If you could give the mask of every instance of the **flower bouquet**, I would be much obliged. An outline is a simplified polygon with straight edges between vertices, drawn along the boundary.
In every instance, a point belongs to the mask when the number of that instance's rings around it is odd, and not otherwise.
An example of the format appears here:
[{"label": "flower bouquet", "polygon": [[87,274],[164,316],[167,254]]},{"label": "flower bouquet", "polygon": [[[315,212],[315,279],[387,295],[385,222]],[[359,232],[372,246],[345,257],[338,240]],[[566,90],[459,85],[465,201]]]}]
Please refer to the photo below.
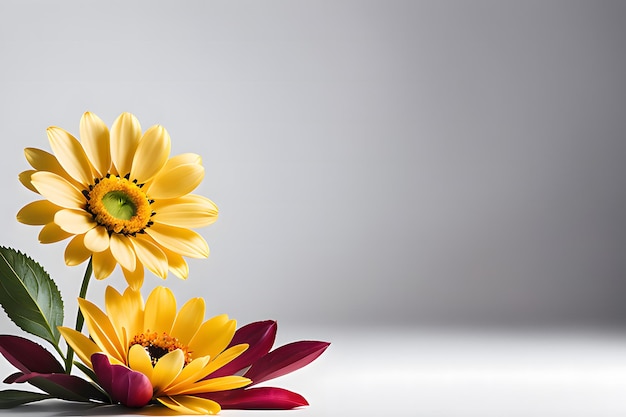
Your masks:
[{"label": "flower bouquet", "polygon": [[[199,155],[188,153],[170,157],[171,144],[169,134],[162,126],[153,126],[143,132],[137,119],[130,113],[120,114],[110,129],[95,114],[86,112],[80,120],[80,141],[63,129],[51,126],[47,131],[52,153],[37,148],[25,148],[25,156],[32,169],[19,174],[20,183],[43,198],[25,205],[17,214],[18,222],[40,226],[39,242],[52,243],[69,239],[64,254],[66,265],[73,266],[87,263],[78,298],[79,309],[74,328],[63,326],[64,310],[61,295],[54,281],[38,263],[20,251],[0,246],[0,303],[10,319],[25,332],[42,339],[53,348],[52,352],[30,339],[13,335],[0,335],[0,353],[18,370],[3,381],[7,384],[29,384],[39,390],[0,390],[0,409],[52,398],[105,405],[120,404],[127,407],[162,406],[183,414],[216,414],[222,409],[289,409],[309,404],[300,394],[281,388],[256,385],[289,373],[309,364],[324,352],[330,343],[315,341],[298,341],[273,349],[277,328],[275,320],[259,321],[237,328],[236,321],[223,314],[205,320],[205,301],[201,298],[188,299],[179,309],[174,292],[163,286],[154,288],[144,301],[141,291],[146,269],[164,280],[170,272],[180,278],[187,278],[189,270],[185,257],[202,258],[209,256],[209,248],[203,237],[192,229],[209,225],[218,219],[218,208],[210,199],[192,193],[203,179],[204,169]],[[110,286],[105,289],[103,309],[85,298],[92,274],[98,281],[110,276],[118,264],[128,285],[122,292]],[[73,374],[74,365],[81,375]]]}]

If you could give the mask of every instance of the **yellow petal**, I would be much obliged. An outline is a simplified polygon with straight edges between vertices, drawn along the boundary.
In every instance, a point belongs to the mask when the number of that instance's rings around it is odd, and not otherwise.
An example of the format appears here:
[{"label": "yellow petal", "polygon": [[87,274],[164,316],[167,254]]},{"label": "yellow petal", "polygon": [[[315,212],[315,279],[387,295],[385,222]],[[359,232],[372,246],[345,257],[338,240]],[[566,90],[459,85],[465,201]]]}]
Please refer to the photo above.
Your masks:
[{"label": "yellow petal", "polygon": [[166,255],[168,260],[169,270],[176,275],[179,279],[187,279],[189,272],[189,268],[187,263],[182,256],[167,249],[163,248],[163,250]]},{"label": "yellow petal", "polygon": [[151,381],[156,395],[158,395],[166,387],[177,377],[183,368],[185,362],[184,353],[179,348],[166,354],[159,359],[153,369]]},{"label": "yellow petal", "polygon": [[141,263],[153,273],[160,278],[165,279],[167,275],[168,267],[167,257],[166,256],[161,249],[154,244],[144,239],[137,238],[129,239],[132,243],[136,254]]},{"label": "yellow petal", "polygon": [[110,238],[110,249],[113,256],[121,266],[130,271],[134,271],[136,267],[136,256],[129,238],[119,234],[112,234]]},{"label": "yellow petal", "polygon": [[189,343],[190,350],[197,356],[207,356],[215,357],[225,349],[229,345],[236,330],[236,320],[228,320],[227,314],[224,314],[213,317],[202,324],[196,334]]},{"label": "yellow petal", "polygon": [[66,265],[70,266],[74,266],[78,265],[82,263],[89,258],[93,254],[90,250],[85,247],[84,242],[84,235],[77,235],[69,242],[65,250],[64,257]]},{"label": "yellow petal", "polygon": [[41,195],[56,205],[66,208],[83,209],[86,203],[86,198],[80,191],[64,179],[56,174],[43,171],[32,173],[31,180],[33,185]]},{"label": "yellow petal", "polygon": [[67,209],[62,209],[57,212],[54,217],[54,222],[67,232],[74,234],[84,234],[98,225],[93,219],[92,215],[83,210]]},{"label": "yellow petal", "polygon": [[159,333],[163,332],[171,334],[171,329],[176,316],[176,299],[170,289],[160,286],[153,289],[146,301],[144,317],[144,330],[148,330]]},{"label": "yellow petal", "polygon": [[140,290],[127,287],[123,294],[123,298],[127,311],[132,312],[128,318],[129,334],[132,336],[141,333],[146,329],[143,328],[144,322],[144,303]]},{"label": "yellow petal", "polygon": [[44,225],[53,221],[55,213],[62,208],[46,200],[38,200],[30,203],[23,207],[17,214],[17,220],[23,224],[34,225]]},{"label": "yellow petal", "polygon": [[100,252],[93,253],[93,271],[95,279],[101,280],[107,278],[114,270],[117,263],[115,259],[111,253],[110,249]]},{"label": "yellow petal", "polygon": [[51,243],[55,243],[68,238],[73,235],[67,232],[62,229],[55,223],[47,223],[41,230],[38,236],[39,242],[45,244]]},{"label": "yellow petal", "polygon": [[250,384],[251,380],[247,378],[239,376],[224,376],[200,381],[178,392],[179,395],[189,395],[210,392],[229,390],[244,387]]},{"label": "yellow petal", "polygon": [[130,288],[137,290],[141,289],[144,279],[145,272],[142,264],[138,263],[134,271],[130,271],[122,267],[123,274]]},{"label": "yellow petal", "polygon": [[78,331],[65,327],[58,327],[58,330],[66,341],[72,348],[83,363],[90,368],[92,368],[91,357],[94,353],[102,352],[102,349],[90,339]]},{"label": "yellow petal", "polygon": [[97,116],[89,111],[83,114],[80,123],[80,139],[85,152],[88,158],[99,177],[103,177],[109,171],[111,163],[109,131],[105,123]]},{"label": "yellow petal", "polygon": [[151,218],[155,222],[178,227],[189,228],[194,228],[203,227],[213,223],[218,219],[218,208],[212,201],[207,198],[195,195],[187,195],[176,199],[162,200],[156,200],[151,209],[157,213]]},{"label": "yellow petal", "polygon": [[193,191],[201,182],[204,176],[204,169],[201,165],[195,164],[185,164],[170,168],[167,166],[162,169],[155,178],[146,192],[152,199],[170,199],[180,197]]},{"label": "yellow petal", "polygon": [[165,390],[170,395],[176,395],[179,389],[183,389],[205,377],[208,373],[204,372],[204,368],[209,364],[210,359],[207,355],[206,357],[196,358],[186,365],[178,376]]},{"label": "yellow petal", "polygon": [[180,310],[172,327],[171,335],[179,340],[183,345],[187,345],[192,338],[196,333],[204,320],[205,308],[204,298],[197,298],[193,298],[187,301]]},{"label": "yellow petal", "polygon": [[90,336],[101,349],[109,355],[124,363],[126,362],[126,353],[108,316],[95,305],[87,300],[79,298],[78,303],[85,319],[85,325],[87,326]]},{"label": "yellow petal", "polygon": [[156,124],[147,130],[139,142],[133,159],[130,174],[130,179],[136,179],[140,184],[146,182],[156,175],[163,167],[168,159],[171,147],[170,137],[166,129]]},{"label": "yellow petal", "polygon": [[82,189],[82,185],[68,174],[61,166],[61,165],[55,156],[43,150],[35,148],[27,148],[24,150],[26,159],[33,168],[38,171],[46,171],[54,173],[60,176],[77,188]]},{"label": "yellow petal", "polygon": [[134,370],[142,373],[152,381],[153,372],[153,368],[149,354],[146,351],[141,345],[136,344],[132,346],[129,350],[128,359],[128,366]]},{"label": "yellow petal", "polygon": [[136,149],[141,136],[141,127],[136,117],[129,113],[123,113],[114,121],[110,133],[111,159],[117,171],[122,177],[130,172],[131,166]]},{"label": "yellow petal", "polygon": [[155,223],[150,227],[146,229],[147,234],[155,240],[160,245],[178,254],[194,258],[205,258],[209,256],[209,248],[204,238],[194,231],[187,229],[164,225]]},{"label": "yellow petal", "polygon": [[156,398],[159,402],[168,408],[178,413],[185,415],[212,415],[220,413],[221,408],[219,404],[211,400],[193,396],[180,396],[172,397],[167,396]]},{"label": "yellow petal", "polygon": [[206,376],[221,368],[236,358],[248,349],[249,345],[247,344],[240,344],[235,346],[234,346],[227,349],[211,361],[203,371]]},{"label": "yellow petal", "polygon": [[118,339],[121,343],[123,350],[128,346],[128,336],[132,337],[134,334],[131,330],[131,326],[133,326],[133,317],[136,312],[128,308],[130,306],[125,301],[124,297],[112,287],[108,286],[105,291],[105,304],[106,312],[117,335]]},{"label": "yellow petal", "polygon": [[110,238],[107,229],[103,226],[96,226],[90,230],[85,234],[84,241],[84,246],[92,252],[101,252],[107,250],[109,247],[109,242]]},{"label": "yellow petal", "polygon": [[33,174],[38,171],[34,170],[28,170],[21,172],[18,176],[18,180],[28,189],[36,193],[39,193],[35,187],[33,185],[31,181],[32,174]]},{"label": "yellow petal", "polygon": [[47,129],[48,138],[52,149],[57,159],[63,168],[69,175],[80,183],[86,186],[92,183],[94,178],[88,158],[80,142],[69,133],[63,129],[54,126]]}]

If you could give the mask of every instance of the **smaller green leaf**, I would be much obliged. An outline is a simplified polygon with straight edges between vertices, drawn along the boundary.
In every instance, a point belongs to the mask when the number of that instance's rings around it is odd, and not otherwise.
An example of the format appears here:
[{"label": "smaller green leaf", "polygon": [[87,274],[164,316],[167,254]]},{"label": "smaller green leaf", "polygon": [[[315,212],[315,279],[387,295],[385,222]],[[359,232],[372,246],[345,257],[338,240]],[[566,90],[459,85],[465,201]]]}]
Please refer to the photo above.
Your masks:
[{"label": "smaller green leaf", "polygon": [[0,247],[0,303],[11,320],[24,331],[42,338],[57,346],[60,336],[57,326],[63,325],[63,304],[60,293],[56,285],[45,270],[36,262],[24,254],[11,248]]},{"label": "smaller green leaf", "polygon": [[26,391],[14,390],[4,390],[0,392],[0,409],[6,409],[15,407],[20,405],[38,401],[51,398],[51,396],[47,394],[38,393]]}]

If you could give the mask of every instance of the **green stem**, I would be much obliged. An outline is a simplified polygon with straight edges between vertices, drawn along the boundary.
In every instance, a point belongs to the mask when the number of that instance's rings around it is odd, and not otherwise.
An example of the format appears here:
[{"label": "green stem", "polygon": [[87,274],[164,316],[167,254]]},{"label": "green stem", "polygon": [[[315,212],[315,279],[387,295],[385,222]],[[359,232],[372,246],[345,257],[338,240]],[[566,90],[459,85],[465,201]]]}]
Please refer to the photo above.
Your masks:
[{"label": "green stem", "polygon": [[[92,258],[90,258],[83,278],[82,284],[80,289],[79,298],[85,298],[88,286],[92,273],[93,268],[92,263]],[[70,375],[73,362],[74,351],[68,343],[67,350],[67,354],[65,362],[66,373]],[[79,307],[78,309],[75,328],[76,331],[81,332],[83,327],[84,321],[84,317]]]}]

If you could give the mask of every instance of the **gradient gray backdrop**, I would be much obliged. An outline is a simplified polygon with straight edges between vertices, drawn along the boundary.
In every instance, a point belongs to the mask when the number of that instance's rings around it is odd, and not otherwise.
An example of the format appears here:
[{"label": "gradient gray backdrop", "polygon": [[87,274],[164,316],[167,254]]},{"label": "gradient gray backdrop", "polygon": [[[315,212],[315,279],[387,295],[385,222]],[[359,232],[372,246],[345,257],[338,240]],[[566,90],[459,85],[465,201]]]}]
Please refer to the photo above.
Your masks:
[{"label": "gradient gray backdrop", "polygon": [[[207,176],[197,191],[218,203],[222,214],[217,224],[200,230],[213,251],[208,260],[190,261],[191,275],[186,284],[171,275],[166,282],[183,299],[197,295],[206,297],[211,314],[226,312],[244,322],[271,317],[287,323],[359,325],[384,324],[623,324],[626,313],[626,135],[626,1],[280,1],[173,1],[4,1],[0,3],[0,172],[3,196],[0,200],[1,244],[19,248],[40,261],[58,282],[69,309],[67,324],[71,325],[83,267],[66,268],[62,260],[65,243],[46,246],[37,243],[38,228],[16,223],[15,212],[36,197],[17,182],[17,173],[28,168],[22,152],[26,146],[49,149],[45,128],[55,124],[77,134],[81,113],[89,109],[110,125],[123,110],[136,114],[144,129],[159,122],[172,135],[172,153],[195,152],[202,155]],[[92,283],[89,294],[98,302],[106,285],[125,286],[119,269],[111,279]],[[162,282],[150,274],[146,279],[147,290]],[[2,331],[14,333],[13,325],[3,318]]]}]

